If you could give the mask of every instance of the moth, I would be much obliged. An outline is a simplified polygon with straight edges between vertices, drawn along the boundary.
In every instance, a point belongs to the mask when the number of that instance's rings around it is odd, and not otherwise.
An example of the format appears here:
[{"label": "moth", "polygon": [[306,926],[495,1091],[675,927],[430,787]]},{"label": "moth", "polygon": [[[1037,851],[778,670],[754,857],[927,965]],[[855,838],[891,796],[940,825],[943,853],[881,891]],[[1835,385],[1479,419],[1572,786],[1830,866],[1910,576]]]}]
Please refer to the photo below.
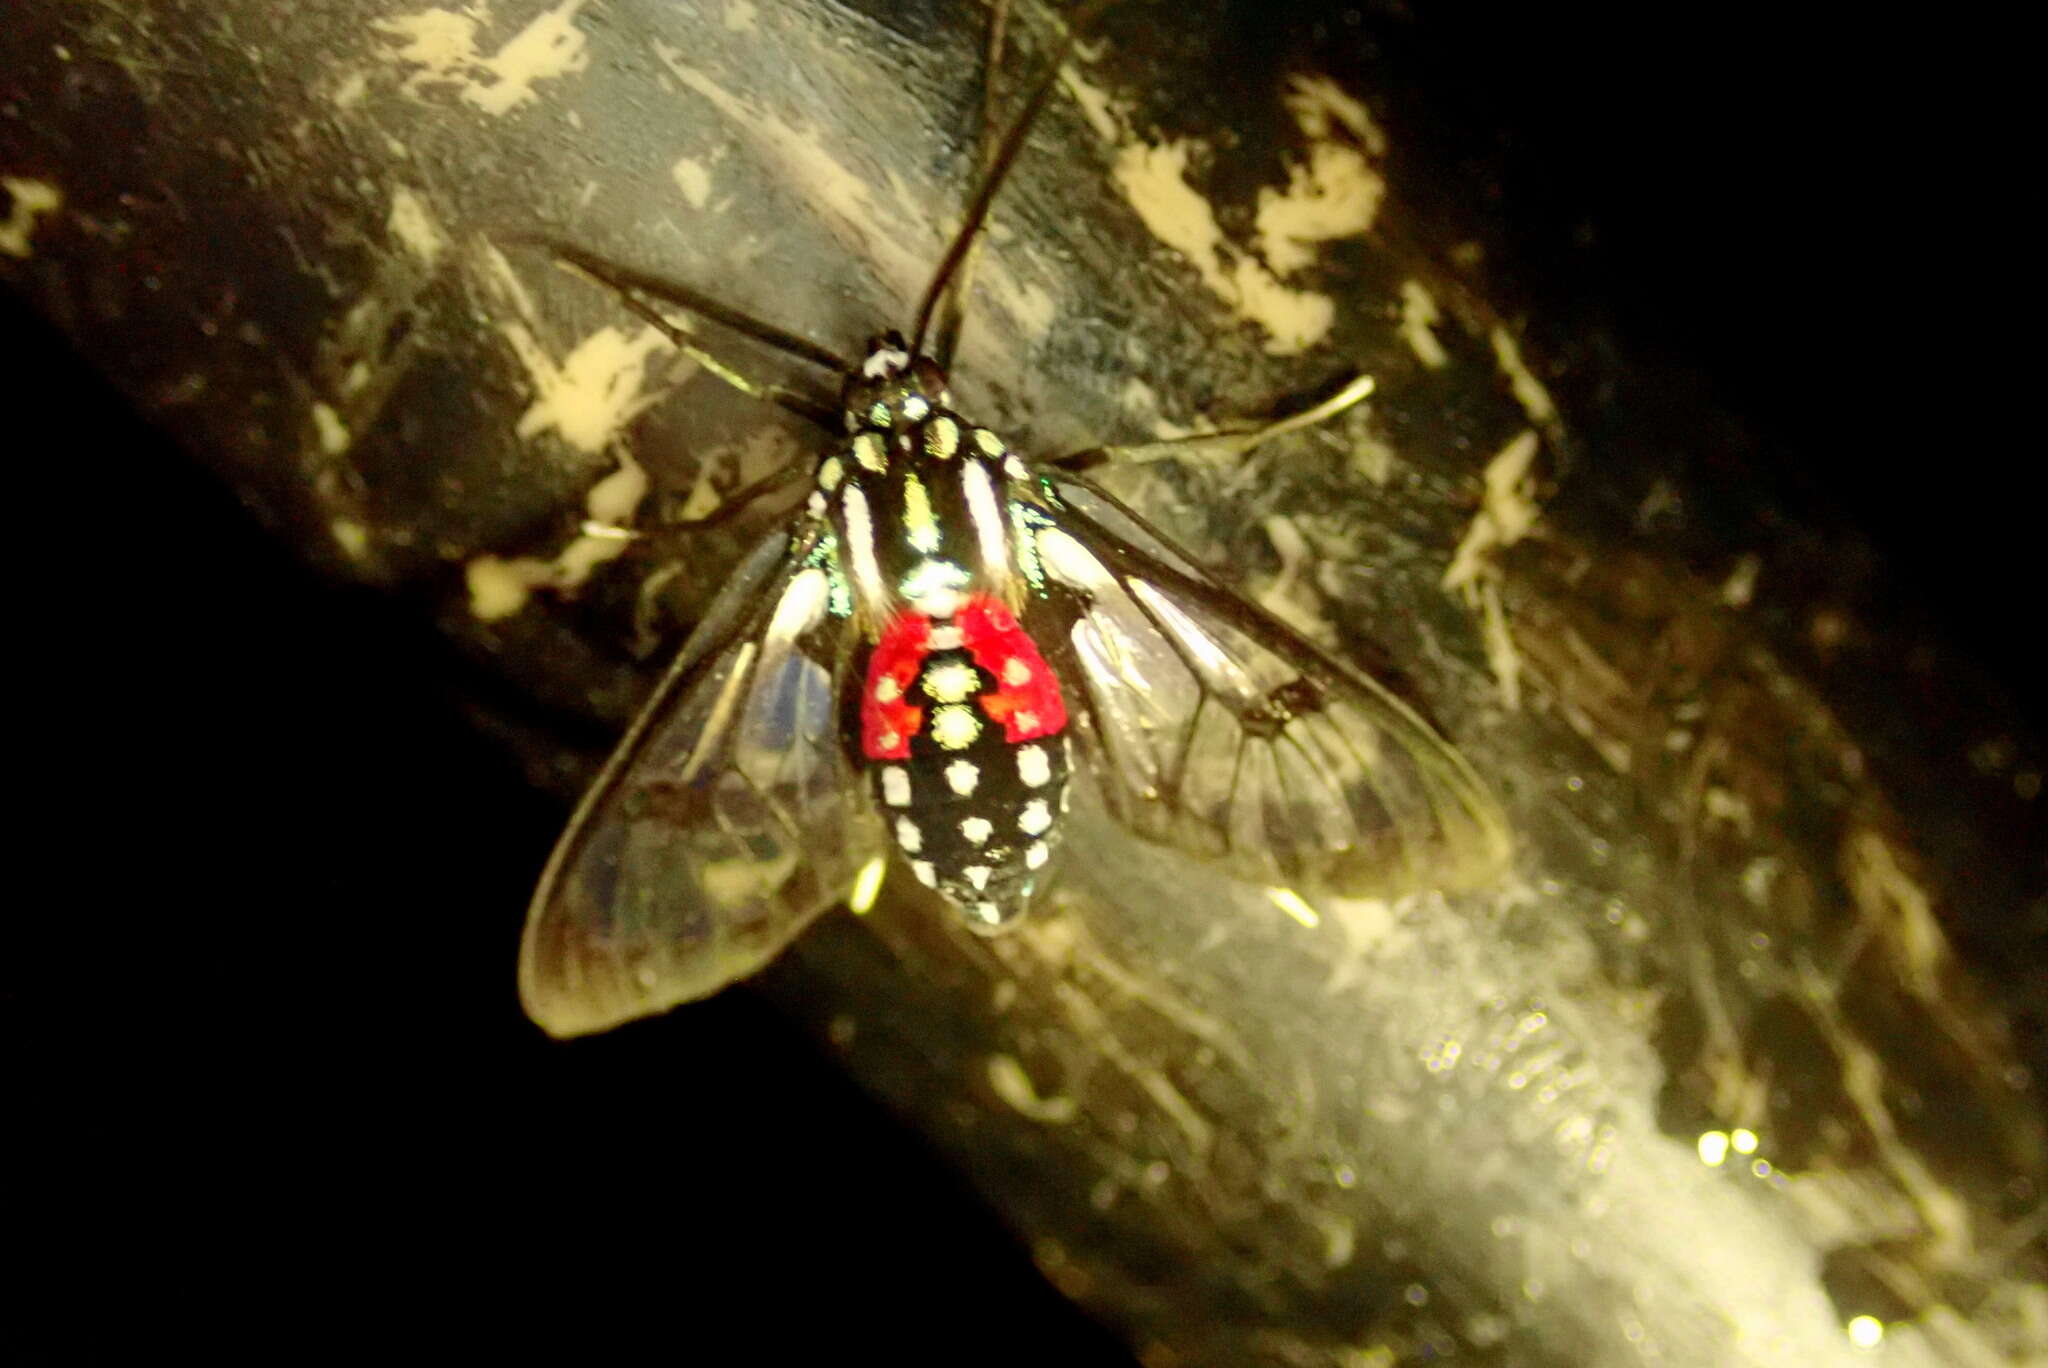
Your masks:
[{"label": "moth", "polygon": [[682,306],[843,374],[832,413],[774,394],[827,427],[802,504],[743,558],[575,813],[541,877],[523,937],[518,984],[528,1015],[558,1037],[596,1031],[709,994],[759,969],[886,858],[938,893],[971,930],[997,935],[1023,918],[1055,869],[1077,787],[1131,837],[1194,856],[1200,870],[1305,896],[1384,896],[1469,886],[1492,876],[1508,854],[1507,823],[1470,764],[1402,700],[1235,593],[1131,510],[1066,463],[1034,461],[956,407],[945,370],[960,323],[962,265],[1069,49],[1062,47],[992,156],[960,230],[925,293],[912,334],[883,332],[854,364],[700,295],[557,246],[558,254],[666,330],[650,298]]}]

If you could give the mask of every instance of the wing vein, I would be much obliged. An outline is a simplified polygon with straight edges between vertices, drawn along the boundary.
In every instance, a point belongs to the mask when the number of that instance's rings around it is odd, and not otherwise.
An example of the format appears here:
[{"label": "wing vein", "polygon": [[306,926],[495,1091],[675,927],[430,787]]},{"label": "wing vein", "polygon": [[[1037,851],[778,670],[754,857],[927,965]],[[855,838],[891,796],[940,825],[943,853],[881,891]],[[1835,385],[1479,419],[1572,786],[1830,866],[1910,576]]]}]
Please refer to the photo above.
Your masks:
[{"label": "wing vein", "polygon": [[1308,894],[1393,898],[1430,888],[1462,890],[1492,879],[1511,854],[1511,832],[1495,801],[1466,759],[1384,684],[1340,661],[1228,587],[1118,500],[1086,481],[1042,470],[1051,508],[1045,521],[1073,546],[1046,558],[1048,573],[1062,591],[1052,602],[1071,613],[1069,631],[1109,812],[1137,837],[1216,860],[1235,877],[1264,882],[1283,877]]}]

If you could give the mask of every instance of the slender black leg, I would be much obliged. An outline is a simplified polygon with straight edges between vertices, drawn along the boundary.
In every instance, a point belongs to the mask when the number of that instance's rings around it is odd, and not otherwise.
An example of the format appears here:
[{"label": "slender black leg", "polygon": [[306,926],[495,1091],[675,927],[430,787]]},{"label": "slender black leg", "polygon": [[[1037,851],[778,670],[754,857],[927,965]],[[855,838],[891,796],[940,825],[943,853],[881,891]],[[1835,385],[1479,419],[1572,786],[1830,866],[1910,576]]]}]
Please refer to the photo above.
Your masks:
[{"label": "slender black leg", "polygon": [[581,529],[583,536],[652,543],[690,535],[732,522],[749,509],[757,499],[801,479],[806,470],[800,461],[790,461],[728,495],[709,513],[701,517],[661,522],[650,528],[638,529],[586,520]]},{"label": "slender black leg", "polygon": [[721,501],[717,508],[702,517],[665,522],[658,532],[692,532],[722,525],[736,518],[758,498],[788,485],[803,476],[805,469],[799,461],[788,461],[768,474],[738,489]]}]

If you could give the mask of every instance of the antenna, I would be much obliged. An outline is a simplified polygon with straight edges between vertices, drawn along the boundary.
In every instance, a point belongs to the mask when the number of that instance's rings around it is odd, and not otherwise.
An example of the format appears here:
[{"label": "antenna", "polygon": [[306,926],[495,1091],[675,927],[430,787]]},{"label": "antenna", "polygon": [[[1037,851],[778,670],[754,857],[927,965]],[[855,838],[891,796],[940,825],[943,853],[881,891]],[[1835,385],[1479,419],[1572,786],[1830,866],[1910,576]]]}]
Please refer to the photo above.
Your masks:
[{"label": "antenna", "polygon": [[[965,267],[995,198],[1015,161],[1025,139],[1050,96],[1061,69],[1082,33],[1115,0],[1088,0],[1069,21],[1065,35],[1022,110],[997,147],[959,229],[936,270],[920,304],[911,349],[913,355],[921,354],[942,297],[947,297],[947,321],[942,323],[938,337],[949,354],[958,334],[963,306],[948,288],[966,277]],[[1007,3],[998,3],[992,22],[994,26],[992,48],[1001,41]]]},{"label": "antenna", "polygon": [[[976,152],[975,179],[976,185],[988,175],[994,147],[991,130],[996,127],[997,79],[1002,67],[1009,14],[1009,0],[995,0],[982,64],[981,97],[971,141]],[[964,322],[973,273],[979,256],[979,238],[956,270],[940,301],[933,327],[930,354],[944,372],[950,372]]]},{"label": "antenna", "polygon": [[537,246],[627,299],[637,294],[672,303],[796,359],[837,374],[843,374],[851,364],[835,352],[678,283],[600,258],[574,245],[543,234],[519,233],[507,236],[509,241]]},{"label": "antenna", "polygon": [[843,373],[848,363],[824,348],[674,282],[604,260],[569,244],[539,234],[511,234],[506,240],[540,247],[554,254],[558,266],[587,277],[611,291],[622,306],[662,334],[678,350],[724,382],[749,395],[773,403],[832,434],[842,430],[838,407],[782,384],[752,378],[703,348],[650,304],[649,297],[677,305],[798,360]]}]

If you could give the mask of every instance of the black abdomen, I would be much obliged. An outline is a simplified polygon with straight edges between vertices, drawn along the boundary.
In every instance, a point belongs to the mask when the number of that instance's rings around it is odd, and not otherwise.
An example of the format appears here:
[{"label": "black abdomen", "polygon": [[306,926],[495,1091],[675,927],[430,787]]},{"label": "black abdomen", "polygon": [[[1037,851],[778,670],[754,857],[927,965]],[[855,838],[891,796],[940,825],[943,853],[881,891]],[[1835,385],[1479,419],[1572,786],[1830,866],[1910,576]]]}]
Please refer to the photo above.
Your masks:
[{"label": "black abdomen", "polygon": [[984,696],[996,693],[996,681],[962,649],[930,652],[903,699],[922,711],[922,724],[909,739],[907,756],[869,763],[874,798],[894,840],[919,879],[956,903],[975,930],[1000,930],[1024,913],[1057,844],[1069,777],[1067,741],[1064,731],[1012,742],[987,712]]}]

